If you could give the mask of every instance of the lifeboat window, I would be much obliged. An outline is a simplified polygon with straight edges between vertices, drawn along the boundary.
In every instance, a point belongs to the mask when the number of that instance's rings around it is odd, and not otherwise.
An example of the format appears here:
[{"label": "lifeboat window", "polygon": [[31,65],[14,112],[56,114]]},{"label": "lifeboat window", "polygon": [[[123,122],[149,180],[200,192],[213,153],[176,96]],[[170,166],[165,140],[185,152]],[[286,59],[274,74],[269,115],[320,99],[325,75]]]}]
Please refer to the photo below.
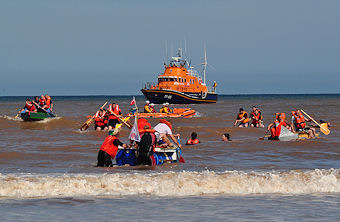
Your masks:
[{"label": "lifeboat window", "polygon": [[174,78],[168,78],[170,79],[168,80],[173,82],[174,80]]},{"label": "lifeboat window", "polygon": [[185,78],[184,81],[185,82],[187,82]]}]

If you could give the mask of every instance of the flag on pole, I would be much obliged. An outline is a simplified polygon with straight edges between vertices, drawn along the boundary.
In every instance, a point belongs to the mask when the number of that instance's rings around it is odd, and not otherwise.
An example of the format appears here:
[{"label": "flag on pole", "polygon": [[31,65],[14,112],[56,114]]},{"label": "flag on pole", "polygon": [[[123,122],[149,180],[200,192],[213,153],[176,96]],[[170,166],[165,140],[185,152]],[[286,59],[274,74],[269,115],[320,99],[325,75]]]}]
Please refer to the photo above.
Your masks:
[{"label": "flag on pole", "polygon": [[136,103],[135,98],[134,96],[130,103],[130,105],[135,105]]},{"label": "flag on pole", "polygon": [[133,140],[137,142],[140,142],[140,138],[141,140],[140,135],[138,129],[138,123],[137,119],[138,121],[137,115],[135,115],[135,119],[133,127],[131,129],[130,136],[129,134],[129,139]]}]

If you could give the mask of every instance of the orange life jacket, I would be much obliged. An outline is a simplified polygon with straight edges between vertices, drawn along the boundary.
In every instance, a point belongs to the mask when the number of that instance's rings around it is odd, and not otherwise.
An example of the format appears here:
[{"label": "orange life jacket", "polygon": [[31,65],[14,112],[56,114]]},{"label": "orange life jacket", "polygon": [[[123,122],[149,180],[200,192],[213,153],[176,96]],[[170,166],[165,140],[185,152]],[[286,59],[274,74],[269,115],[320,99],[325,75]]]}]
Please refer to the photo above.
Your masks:
[{"label": "orange life jacket", "polygon": [[46,105],[46,109],[49,109],[51,104],[51,97],[48,96],[46,99],[46,103],[45,101]]},{"label": "orange life jacket", "polygon": [[170,129],[172,132],[172,127],[171,123],[164,119],[160,119],[159,122],[162,123],[166,124]]},{"label": "orange life jacket", "polygon": [[109,113],[109,119],[119,119],[113,114],[112,113],[112,112],[116,114],[116,115],[120,115],[121,111],[119,107],[120,106],[116,104],[114,108],[113,109],[112,104],[110,104],[109,107],[108,111],[109,109],[110,113],[109,111],[110,115]]},{"label": "orange life jacket", "polygon": [[199,141],[197,138],[193,140],[191,139],[190,139],[185,143],[188,145],[192,145],[200,143],[199,142]]},{"label": "orange life jacket", "polygon": [[[248,116],[247,112],[243,111],[242,113],[238,114],[238,118],[236,119],[240,120],[241,119],[247,114],[247,116]],[[241,123],[244,123],[242,124],[247,123],[249,122],[249,118],[248,117],[244,119]]]},{"label": "orange life jacket", "polygon": [[98,126],[103,126],[107,124],[106,114],[104,111],[101,116],[100,114],[99,116],[99,110],[95,115],[94,119],[95,121],[95,125]]},{"label": "orange life jacket", "polygon": [[253,111],[252,113],[253,119],[253,123],[259,123],[260,120],[262,120],[262,117],[260,113],[259,112],[257,116]]},{"label": "orange life jacket", "polygon": [[279,122],[278,119],[280,115],[281,118],[281,122],[284,122],[285,120],[285,113],[276,113],[276,118],[275,122],[279,123],[277,122]]},{"label": "orange life jacket", "polygon": [[297,114],[295,111],[294,115],[292,111],[292,113],[295,119],[295,124],[298,129],[302,129],[306,127],[306,125],[304,117],[301,113]]},{"label": "orange life jacket", "polygon": [[100,150],[104,151],[105,152],[111,156],[113,158],[115,158],[116,154],[118,150],[118,146],[115,146],[113,143],[115,139],[116,141],[117,137],[115,136],[107,136],[102,145],[101,146]]},{"label": "orange life jacket", "polygon": [[282,126],[286,126],[287,125],[285,121],[279,123],[275,123],[275,124],[273,128],[271,128],[271,136],[274,137],[279,137],[280,135]]}]

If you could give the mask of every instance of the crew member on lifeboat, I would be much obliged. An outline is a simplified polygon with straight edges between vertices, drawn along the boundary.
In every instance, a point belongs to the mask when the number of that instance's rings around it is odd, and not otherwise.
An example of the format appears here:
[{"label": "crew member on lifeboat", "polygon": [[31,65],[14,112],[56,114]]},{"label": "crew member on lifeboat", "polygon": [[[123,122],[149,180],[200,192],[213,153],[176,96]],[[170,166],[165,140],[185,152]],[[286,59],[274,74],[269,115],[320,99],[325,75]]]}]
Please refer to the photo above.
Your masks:
[{"label": "crew member on lifeboat", "polygon": [[147,100],[144,106],[144,113],[151,113],[152,112],[150,108],[150,102],[151,101]]},{"label": "crew member on lifeboat", "polygon": [[168,114],[172,112],[172,111],[169,107],[169,103],[167,102],[165,103],[164,103],[162,108],[160,109],[160,113],[167,113]]},{"label": "crew member on lifeboat", "polygon": [[156,113],[156,111],[154,107],[155,104],[153,103],[151,103],[150,106],[151,113]]},{"label": "crew member on lifeboat", "polygon": [[240,108],[239,113],[235,121],[234,125],[235,127],[238,123],[238,127],[248,127],[249,125],[249,120],[247,112],[244,111],[243,108]]}]

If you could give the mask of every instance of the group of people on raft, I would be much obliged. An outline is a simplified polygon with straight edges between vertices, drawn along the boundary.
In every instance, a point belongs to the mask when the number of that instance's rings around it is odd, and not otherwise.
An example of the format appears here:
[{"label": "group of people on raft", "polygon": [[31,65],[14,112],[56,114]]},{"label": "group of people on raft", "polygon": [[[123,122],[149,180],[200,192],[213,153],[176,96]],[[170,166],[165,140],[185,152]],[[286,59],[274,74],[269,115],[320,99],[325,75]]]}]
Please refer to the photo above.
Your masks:
[{"label": "group of people on raft", "polygon": [[[156,111],[154,107],[156,105],[147,100],[144,106],[144,113],[156,113]],[[172,111],[169,107],[170,104],[166,102],[167,103],[163,103],[163,105],[159,112],[160,113],[172,113]]]},{"label": "group of people on raft", "polygon": [[[271,137],[268,139],[274,140],[278,140],[281,132],[281,127],[285,127],[293,133],[304,132],[308,133],[310,138],[316,138],[316,131],[314,127],[307,127],[306,122],[312,121],[304,116],[299,109],[296,110],[292,111],[292,116],[291,123],[286,122],[285,113],[277,113],[274,122],[268,125],[267,130],[271,132]],[[264,127],[262,114],[260,110],[255,106],[253,106],[251,114],[249,118],[246,111],[242,108],[240,108],[239,113],[235,121],[234,125],[235,127],[238,123],[238,127],[248,127],[250,122],[250,127]]]},{"label": "group of people on raft", "polygon": [[96,131],[107,130],[111,130],[115,128],[115,127],[119,122],[119,118],[122,118],[122,113],[120,108],[119,105],[114,102],[112,102],[107,110],[105,109],[101,109],[98,111],[96,113],[93,117],[95,124],[94,128],[95,128]]},{"label": "group of people on raft", "polygon": [[28,97],[26,100],[25,106],[19,112],[19,113],[28,112],[45,112],[52,113],[53,111],[53,105],[51,97],[47,94],[39,96],[35,96],[34,100],[30,100]]},{"label": "group of people on raft", "polygon": [[[263,118],[260,110],[255,106],[253,106],[252,108],[252,112],[250,116],[251,117],[249,117],[247,112],[242,108],[240,108],[239,113],[235,121],[234,125],[235,127],[238,123],[238,127],[249,127],[249,126],[258,128],[260,127],[264,127],[263,120]],[[250,126],[249,124],[250,122]]]},{"label": "group of people on raft", "polygon": [[135,142],[135,144],[133,140],[130,140],[130,144],[124,144],[119,140],[119,136],[121,127],[118,126],[113,129],[115,130],[109,130],[109,136],[107,136],[100,148],[97,159],[98,160],[97,165],[99,167],[108,167],[113,165],[111,160],[116,157],[118,150],[118,146],[125,148],[134,146],[136,150],[136,154],[137,158],[136,161],[136,165],[153,165],[154,160],[153,157],[155,147],[182,147],[177,138],[180,134],[174,134],[171,122],[164,119],[159,120],[159,122],[156,126],[152,128],[150,123],[145,118],[139,118],[137,123],[140,136],[140,142]]}]

